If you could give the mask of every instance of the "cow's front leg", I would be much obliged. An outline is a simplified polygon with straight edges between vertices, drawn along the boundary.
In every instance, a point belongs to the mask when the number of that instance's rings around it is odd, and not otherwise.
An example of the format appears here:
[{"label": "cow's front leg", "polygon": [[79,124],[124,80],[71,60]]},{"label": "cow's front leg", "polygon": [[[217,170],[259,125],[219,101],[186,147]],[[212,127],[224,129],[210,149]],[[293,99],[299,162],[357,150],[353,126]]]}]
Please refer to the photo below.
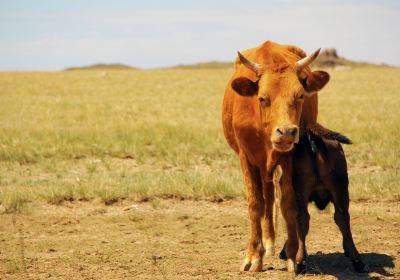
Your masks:
[{"label": "cow's front leg", "polygon": [[285,251],[287,258],[287,264],[289,272],[294,272],[295,268],[295,261],[298,248],[297,229],[297,207],[295,195],[292,184],[292,161],[291,156],[288,156],[283,164],[282,187],[281,208],[282,214],[286,222],[287,228],[287,235],[288,237],[285,246]]},{"label": "cow's front leg", "polygon": [[[302,201],[298,201],[298,217],[297,221],[298,243],[298,250],[296,255],[296,259],[295,272],[298,273],[307,273],[307,258],[306,241],[306,237],[308,233],[309,229],[309,224],[310,216],[307,209],[307,203],[303,203]],[[286,241],[278,257],[283,260],[288,260],[286,252],[287,248],[287,241]]]},{"label": "cow's front leg", "polygon": [[244,154],[240,154],[240,159],[241,167],[247,188],[248,209],[251,227],[250,228],[250,238],[246,257],[241,268],[242,271],[250,271],[254,272],[261,271],[263,265],[262,261],[265,250],[262,241],[261,219],[263,214],[264,202],[262,194],[260,173],[257,167],[251,165],[248,161]]},{"label": "cow's front leg", "polygon": [[275,253],[275,228],[274,215],[276,215],[275,203],[275,189],[271,174],[270,176],[262,174],[262,183],[263,197],[265,204],[264,203],[263,215],[261,220],[262,230],[262,237],[263,243],[265,250],[265,256],[273,256]]},{"label": "cow's front leg", "polygon": [[297,174],[292,177],[293,179],[293,188],[296,196],[297,208],[298,212],[297,221],[297,225],[298,239],[299,245],[297,254],[296,259],[296,273],[307,273],[307,260],[306,239],[309,229],[309,225],[310,217],[308,209],[309,198],[313,190],[314,178],[308,174],[300,175]]},{"label": "cow's front leg", "polygon": [[309,224],[310,216],[307,209],[308,201],[304,201],[302,197],[297,200],[298,204],[298,217],[297,221],[298,239],[299,244],[297,253],[296,258],[296,273],[306,273],[307,269],[307,258],[306,241],[306,237],[308,233],[309,229]]}]

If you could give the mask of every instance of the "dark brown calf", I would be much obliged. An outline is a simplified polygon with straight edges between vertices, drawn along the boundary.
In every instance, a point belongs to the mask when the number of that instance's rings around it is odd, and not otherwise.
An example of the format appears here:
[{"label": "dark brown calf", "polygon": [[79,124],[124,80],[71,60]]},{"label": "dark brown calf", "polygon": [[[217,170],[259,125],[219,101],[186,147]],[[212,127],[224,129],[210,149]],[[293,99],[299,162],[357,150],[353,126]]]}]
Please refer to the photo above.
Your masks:
[{"label": "dark brown calf", "polygon": [[[293,187],[296,194],[296,199],[298,212],[297,227],[298,232],[299,246],[296,258],[296,273],[306,272],[307,266],[306,259],[307,255],[305,241],[309,228],[309,221],[310,217],[307,207],[308,203],[313,202],[321,210],[325,208],[329,202],[333,202],[335,209],[334,219],[340,230],[343,237],[343,246],[345,255],[350,257],[355,270],[359,272],[363,272],[368,270],[367,266],[363,263],[353,241],[350,225],[349,206],[348,179],[346,158],[340,143],[334,140],[329,140],[314,135],[309,131],[302,137],[296,146],[293,153]],[[285,246],[280,255],[281,258],[286,259]]]}]

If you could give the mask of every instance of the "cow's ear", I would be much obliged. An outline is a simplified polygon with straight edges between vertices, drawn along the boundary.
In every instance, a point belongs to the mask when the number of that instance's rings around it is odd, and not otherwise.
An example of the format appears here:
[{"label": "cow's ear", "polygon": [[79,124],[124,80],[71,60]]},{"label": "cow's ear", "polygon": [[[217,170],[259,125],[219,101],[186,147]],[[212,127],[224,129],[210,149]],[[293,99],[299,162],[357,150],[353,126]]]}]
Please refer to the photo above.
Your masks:
[{"label": "cow's ear", "polygon": [[254,82],[249,79],[245,77],[240,77],[235,79],[234,79],[231,84],[232,87],[235,92],[242,96],[251,96],[257,94],[258,90],[258,81]]},{"label": "cow's ear", "polygon": [[315,92],[321,90],[328,82],[330,78],[329,74],[327,72],[323,71],[314,71],[309,75],[307,77],[305,83],[305,87],[306,91],[311,92]]}]

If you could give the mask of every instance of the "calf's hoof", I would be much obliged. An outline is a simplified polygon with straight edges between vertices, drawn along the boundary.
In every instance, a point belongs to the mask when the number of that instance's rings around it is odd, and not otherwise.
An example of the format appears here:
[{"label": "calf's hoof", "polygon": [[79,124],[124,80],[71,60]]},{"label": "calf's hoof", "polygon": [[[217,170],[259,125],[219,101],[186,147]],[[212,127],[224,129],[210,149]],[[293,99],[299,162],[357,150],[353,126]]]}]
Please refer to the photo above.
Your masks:
[{"label": "calf's hoof", "polygon": [[284,247],[279,254],[279,258],[282,260],[287,260],[287,255]]},{"label": "calf's hoof", "polygon": [[305,260],[301,261],[302,262],[296,264],[295,269],[295,273],[298,274],[305,274],[307,271],[307,264],[306,260]]},{"label": "calf's hoof", "polygon": [[243,263],[241,267],[241,271],[258,272],[260,272],[262,269],[262,260],[254,260],[252,261],[246,258]]},{"label": "calf's hoof", "polygon": [[359,259],[354,259],[356,260],[352,260],[353,267],[356,272],[363,273],[368,273],[370,270],[369,266],[365,264]]}]

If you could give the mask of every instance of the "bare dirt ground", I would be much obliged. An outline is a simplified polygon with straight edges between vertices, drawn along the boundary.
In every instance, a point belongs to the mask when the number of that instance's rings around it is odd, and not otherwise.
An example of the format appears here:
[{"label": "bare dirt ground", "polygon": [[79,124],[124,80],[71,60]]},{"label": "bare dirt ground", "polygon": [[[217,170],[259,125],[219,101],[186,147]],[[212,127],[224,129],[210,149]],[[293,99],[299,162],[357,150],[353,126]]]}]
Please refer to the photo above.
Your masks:
[{"label": "bare dirt ground", "polygon": [[[286,271],[286,263],[274,257],[265,260],[264,271],[260,273],[238,272],[244,255],[248,236],[247,202],[234,200],[215,203],[204,201],[195,201],[161,200],[157,199],[149,202],[137,203],[130,201],[124,201],[118,205],[108,206],[95,202],[67,202],[60,206],[44,204],[36,206],[31,214],[8,214],[0,216],[0,279],[262,279],[291,279],[295,276]],[[351,204],[351,211],[353,236],[364,261],[369,264],[372,272],[368,274],[357,274],[353,272],[350,262],[342,253],[340,233],[333,221],[333,207],[320,213],[311,205],[311,226],[307,241],[311,271],[308,275],[297,275],[296,279],[400,279],[400,204],[381,202],[359,202]],[[281,220],[277,242],[277,252],[282,247],[285,234]]]}]

